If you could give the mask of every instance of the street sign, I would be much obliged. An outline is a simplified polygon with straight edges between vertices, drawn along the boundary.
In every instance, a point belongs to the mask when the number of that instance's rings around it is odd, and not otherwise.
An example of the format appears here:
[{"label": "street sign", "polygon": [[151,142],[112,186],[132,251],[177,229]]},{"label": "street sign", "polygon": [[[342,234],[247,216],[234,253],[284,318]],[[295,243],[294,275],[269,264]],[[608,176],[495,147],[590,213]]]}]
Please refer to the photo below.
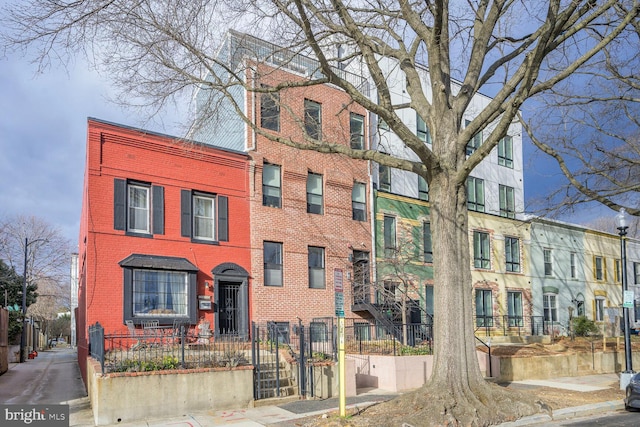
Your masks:
[{"label": "street sign", "polygon": [[633,308],[634,306],[634,291],[626,290],[624,291],[623,306],[625,308]]},{"label": "street sign", "polygon": [[344,291],[343,282],[343,270],[341,269],[336,268],[335,270],[334,268],[334,288],[335,292],[342,292]]},{"label": "street sign", "polygon": [[344,297],[343,274],[343,270],[336,268],[334,271],[334,278],[335,312],[337,317],[342,318],[344,317]]},{"label": "street sign", "polygon": [[344,317],[344,294],[342,293],[336,292],[335,295],[335,306],[336,316],[339,317]]}]

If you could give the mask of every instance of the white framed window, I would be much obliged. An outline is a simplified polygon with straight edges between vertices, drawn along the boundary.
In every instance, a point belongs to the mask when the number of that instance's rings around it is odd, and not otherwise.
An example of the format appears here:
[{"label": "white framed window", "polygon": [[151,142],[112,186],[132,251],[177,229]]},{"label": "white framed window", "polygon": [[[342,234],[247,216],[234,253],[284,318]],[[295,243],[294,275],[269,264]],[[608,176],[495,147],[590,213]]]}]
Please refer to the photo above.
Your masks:
[{"label": "white framed window", "polygon": [[614,262],[614,280],[616,283],[620,283],[621,281],[621,260],[619,259],[615,259]]},{"label": "white framed window", "polygon": [[150,189],[149,187],[135,184],[128,184],[127,188],[128,194],[128,210],[127,231],[137,233],[150,233],[150,199],[149,195]]},{"label": "white framed window", "polygon": [[558,318],[557,311],[557,295],[553,293],[544,293],[543,296],[543,313],[545,322],[557,322]]},{"label": "white framed window", "polygon": [[308,246],[308,259],[309,281],[309,288],[321,289],[325,289],[325,249],[321,247]]},{"label": "white framed window", "polygon": [[633,265],[633,272],[634,278],[633,276],[634,282],[634,284],[639,285],[640,285],[640,263],[636,262],[634,262]]},{"label": "white framed window", "polygon": [[181,190],[180,212],[181,216],[181,236],[191,238],[193,242],[202,243],[210,243],[224,241],[229,241],[228,224],[229,224],[228,211],[228,196],[216,195],[199,191],[191,190]]},{"label": "white framed window", "polygon": [[577,278],[577,255],[575,252],[571,252],[570,255],[570,277],[574,279]]},{"label": "white framed window", "polygon": [[215,196],[208,196],[197,194],[193,194],[193,239],[214,241],[216,236],[215,229]]},{"label": "white framed window", "polygon": [[113,203],[114,211],[114,229],[124,231],[129,235],[136,236],[160,235],[164,234],[164,187],[160,186],[123,179],[115,178],[114,183]]}]

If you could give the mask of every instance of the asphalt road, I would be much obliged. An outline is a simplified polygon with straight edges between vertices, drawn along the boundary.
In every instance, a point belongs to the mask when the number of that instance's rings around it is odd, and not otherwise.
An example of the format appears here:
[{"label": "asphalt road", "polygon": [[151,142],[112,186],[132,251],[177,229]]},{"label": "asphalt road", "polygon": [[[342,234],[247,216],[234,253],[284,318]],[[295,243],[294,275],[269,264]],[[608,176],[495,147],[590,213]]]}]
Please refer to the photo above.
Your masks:
[{"label": "asphalt road", "polygon": [[87,396],[78,365],[76,350],[68,347],[57,347],[50,350],[40,352],[36,358],[28,360],[20,364],[11,364],[9,371],[0,376],[0,402],[7,404],[58,404]]},{"label": "asphalt road", "polygon": [[557,421],[545,424],[544,425],[549,427],[553,426],[592,427],[635,427],[640,425],[640,412],[636,411],[624,411],[619,411],[611,412],[601,415],[561,421]]}]

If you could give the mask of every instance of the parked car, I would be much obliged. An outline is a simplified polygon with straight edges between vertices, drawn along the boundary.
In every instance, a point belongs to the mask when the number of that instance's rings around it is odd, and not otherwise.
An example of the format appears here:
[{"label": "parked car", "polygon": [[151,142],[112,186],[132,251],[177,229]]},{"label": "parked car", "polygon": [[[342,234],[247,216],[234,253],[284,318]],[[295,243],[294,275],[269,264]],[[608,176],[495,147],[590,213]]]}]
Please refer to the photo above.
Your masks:
[{"label": "parked car", "polygon": [[636,373],[631,379],[629,383],[626,388],[624,403],[627,410],[632,409],[640,409],[640,373]]}]

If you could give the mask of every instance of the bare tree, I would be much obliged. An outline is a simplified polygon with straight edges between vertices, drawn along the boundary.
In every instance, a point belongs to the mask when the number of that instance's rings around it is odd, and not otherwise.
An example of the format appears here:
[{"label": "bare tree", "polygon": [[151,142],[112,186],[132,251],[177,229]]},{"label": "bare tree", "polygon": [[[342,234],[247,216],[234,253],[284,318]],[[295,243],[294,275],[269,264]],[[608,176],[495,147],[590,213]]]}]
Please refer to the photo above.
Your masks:
[{"label": "bare tree", "polygon": [[[469,254],[466,179],[474,168],[495,148],[527,100],[553,88],[575,72],[601,58],[603,48],[622,35],[640,12],[636,0],[584,0],[537,2],[507,0],[431,1],[253,0],[238,1],[174,0],[158,1],[91,0],[67,3],[34,0],[8,6],[3,19],[3,34],[6,46],[38,49],[36,59],[43,68],[58,58],[68,59],[81,52],[98,61],[98,66],[112,77],[125,102],[150,107],[152,113],[191,87],[216,93],[200,111],[200,118],[222,113],[211,108],[227,103],[255,134],[300,149],[340,154],[414,172],[426,179],[430,189],[430,221],[433,229],[435,330],[435,357],[432,376],[425,388],[399,398],[410,403],[412,410],[388,415],[396,419],[376,419],[376,424],[399,424],[398,420],[421,426],[429,419],[438,424],[488,425],[539,410],[533,403],[485,382],[478,366],[473,332],[472,289]],[[354,101],[385,122],[403,142],[415,161],[402,154],[355,148],[327,137],[320,141],[303,136],[286,138],[257,126],[238,102],[237,88],[258,94],[282,92],[280,108],[302,127],[303,117],[287,103],[286,90],[329,83],[344,90]],[[249,28],[258,38],[274,40],[283,47],[277,61],[289,68],[297,53],[313,58],[316,69],[304,77],[274,79],[276,72],[258,52],[243,51],[241,57],[215,55],[228,28]],[[434,143],[429,147],[400,118],[401,110],[413,108],[428,126]],[[378,99],[374,99],[342,71],[344,67],[357,70],[373,84]],[[462,119],[478,93],[491,93],[494,98],[473,112],[474,119],[465,127]],[[390,68],[404,83],[406,103],[393,103]],[[475,134],[484,130],[485,141],[473,154],[467,156],[465,147]],[[430,79],[423,79],[419,69],[421,63],[428,67]],[[254,84],[271,78],[272,86]],[[591,37],[595,30],[601,37]]]},{"label": "bare tree", "polygon": [[68,310],[70,306],[69,271],[71,244],[60,231],[39,217],[18,216],[5,218],[0,222],[0,258],[4,259],[7,265],[15,270],[18,274],[22,275],[26,272],[27,285],[35,289],[36,301],[27,301],[29,314],[38,316],[39,320],[50,319],[56,319],[58,310]]},{"label": "bare tree", "polygon": [[[640,140],[640,80],[637,71],[640,66],[640,54],[637,48],[640,37],[640,24],[637,19],[631,22],[626,35],[615,40],[604,48],[599,58],[576,72],[561,84],[551,88],[541,100],[541,108],[529,118],[525,128],[534,144],[544,153],[555,159],[566,181],[534,206],[540,211],[558,213],[571,212],[578,206],[595,202],[600,203],[616,211],[623,207],[633,216],[640,216]],[[603,34],[594,30],[590,36],[599,41]],[[554,117],[549,117],[549,110],[555,111]],[[616,229],[610,226],[606,231]]]}]

